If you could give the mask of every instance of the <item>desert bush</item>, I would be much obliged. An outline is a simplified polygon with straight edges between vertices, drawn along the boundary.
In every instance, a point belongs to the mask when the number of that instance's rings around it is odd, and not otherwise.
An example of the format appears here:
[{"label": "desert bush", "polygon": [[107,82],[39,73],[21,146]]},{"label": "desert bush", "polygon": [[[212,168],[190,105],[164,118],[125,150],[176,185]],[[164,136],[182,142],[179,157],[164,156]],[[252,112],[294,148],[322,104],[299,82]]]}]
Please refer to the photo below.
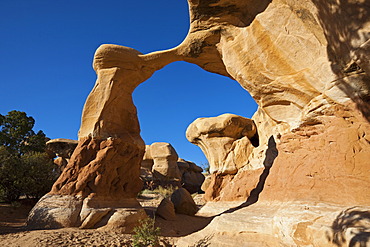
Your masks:
[{"label": "desert bush", "polygon": [[147,218],[139,221],[139,226],[135,227],[133,230],[134,232],[132,244],[133,247],[141,247],[154,246],[158,246],[159,244],[159,237],[160,229],[159,227],[155,227],[155,219],[149,218],[150,217]]}]

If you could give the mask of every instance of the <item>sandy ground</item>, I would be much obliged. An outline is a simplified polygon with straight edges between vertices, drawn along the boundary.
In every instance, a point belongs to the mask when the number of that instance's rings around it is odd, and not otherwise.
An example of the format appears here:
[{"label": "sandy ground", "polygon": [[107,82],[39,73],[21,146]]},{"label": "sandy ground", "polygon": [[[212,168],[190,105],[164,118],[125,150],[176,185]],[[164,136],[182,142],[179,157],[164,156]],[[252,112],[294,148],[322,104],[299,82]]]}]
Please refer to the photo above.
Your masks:
[{"label": "sandy ground", "polygon": [[[20,205],[0,204],[0,247],[28,246],[32,247],[61,246],[89,246],[93,247],[112,246],[131,246],[132,238],[130,234],[125,234],[117,232],[108,231],[104,231],[97,229],[84,230],[76,228],[69,228],[53,230],[38,230],[30,231],[25,228],[25,224],[28,213],[32,209],[32,204],[28,203],[23,203]],[[161,231],[160,238],[161,246],[176,246],[176,242],[179,237],[187,235],[204,228],[211,220],[211,218],[198,217],[194,217],[178,214],[175,221],[167,221],[159,217],[155,217],[156,222],[156,226],[160,227]],[[148,194],[140,196],[139,200],[149,216],[154,218],[155,210],[161,200],[161,196]],[[204,204],[200,195],[195,198],[197,205],[201,206]]]}]

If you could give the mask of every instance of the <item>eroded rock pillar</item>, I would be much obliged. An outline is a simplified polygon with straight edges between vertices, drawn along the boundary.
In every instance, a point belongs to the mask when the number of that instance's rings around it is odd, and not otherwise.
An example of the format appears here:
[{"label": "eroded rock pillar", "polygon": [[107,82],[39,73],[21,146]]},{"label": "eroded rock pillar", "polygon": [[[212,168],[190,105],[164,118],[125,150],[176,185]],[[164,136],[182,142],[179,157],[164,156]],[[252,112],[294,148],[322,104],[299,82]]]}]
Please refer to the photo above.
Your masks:
[{"label": "eroded rock pillar", "polygon": [[[94,63],[94,68],[97,74],[97,80],[95,85],[87,99],[83,110],[78,145],[65,169],[48,194],[41,199],[31,212],[27,224],[32,227],[43,228],[72,227],[91,228],[104,226],[110,228],[122,227],[129,230],[139,219],[145,217],[145,213],[136,199],[136,195],[142,189],[142,183],[139,178],[140,172],[140,166],[145,150],[145,145],[140,135],[140,129],[136,109],[132,100],[132,93],[137,86],[151,76],[158,69],[164,66],[167,61],[150,66],[150,59],[134,49],[115,45],[103,45],[95,52]],[[153,56],[157,58],[161,56]]]},{"label": "eroded rock pillar", "polygon": [[207,187],[202,186],[206,193],[204,198],[209,201],[223,199],[234,200],[240,197],[248,197],[250,192],[255,188],[258,182],[258,178],[263,170],[260,169],[248,169],[248,176],[245,178],[246,182],[242,191],[227,193],[227,195],[220,195],[221,191],[225,190],[226,186],[232,186],[231,182],[238,171],[242,167],[246,168],[250,155],[255,147],[258,146],[258,136],[256,127],[253,120],[232,114],[224,114],[216,117],[204,118],[197,118],[188,128],[186,132],[187,139],[192,143],[200,147],[209,161],[211,177]]}]

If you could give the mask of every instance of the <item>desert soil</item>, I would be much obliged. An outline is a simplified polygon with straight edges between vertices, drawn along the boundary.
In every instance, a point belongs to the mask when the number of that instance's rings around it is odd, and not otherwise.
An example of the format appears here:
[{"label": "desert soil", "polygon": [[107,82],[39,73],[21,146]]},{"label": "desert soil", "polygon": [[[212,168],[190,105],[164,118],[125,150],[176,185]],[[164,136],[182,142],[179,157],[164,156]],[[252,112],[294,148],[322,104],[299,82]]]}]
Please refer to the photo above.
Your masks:
[{"label": "desert soil", "polygon": [[[0,203],[0,246],[8,247],[23,247],[70,246],[94,246],[98,247],[105,246],[131,246],[132,235],[118,232],[104,231],[97,229],[88,229],[68,228],[52,230],[28,230],[25,226],[28,213],[32,209],[32,204],[23,202],[20,205],[13,205]],[[185,236],[201,229],[205,227],[211,220],[210,218],[185,216],[177,213],[176,220],[172,221],[167,221],[159,217],[155,217],[156,222],[156,226],[160,227],[161,231],[160,238],[161,246],[176,246],[176,242],[179,237]],[[154,217],[156,208],[159,204],[162,198],[160,196],[151,194],[146,194],[140,196],[139,200],[149,216]],[[204,204],[200,195],[194,198],[199,208]]]}]

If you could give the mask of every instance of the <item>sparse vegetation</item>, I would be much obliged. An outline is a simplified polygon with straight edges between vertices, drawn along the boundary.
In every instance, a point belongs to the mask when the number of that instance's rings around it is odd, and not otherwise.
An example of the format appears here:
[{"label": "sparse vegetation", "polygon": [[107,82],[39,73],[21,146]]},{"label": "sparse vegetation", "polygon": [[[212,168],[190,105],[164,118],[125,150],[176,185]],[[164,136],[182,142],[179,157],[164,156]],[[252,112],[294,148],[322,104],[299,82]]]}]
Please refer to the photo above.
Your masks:
[{"label": "sparse vegetation", "polygon": [[178,189],[176,186],[170,185],[168,186],[159,186],[153,190],[146,189],[140,192],[139,195],[146,194],[155,194],[160,195],[165,198],[171,196],[174,191]]},{"label": "sparse vegetation", "polygon": [[171,185],[170,185],[165,187],[160,186],[159,187],[152,191],[159,194],[165,198],[166,198],[172,195],[172,193],[178,188]]},{"label": "sparse vegetation", "polygon": [[149,218],[150,217],[147,218],[139,221],[140,225],[134,228],[134,232],[132,244],[133,247],[159,246],[159,237],[160,229],[159,227],[155,227],[155,219]]}]

